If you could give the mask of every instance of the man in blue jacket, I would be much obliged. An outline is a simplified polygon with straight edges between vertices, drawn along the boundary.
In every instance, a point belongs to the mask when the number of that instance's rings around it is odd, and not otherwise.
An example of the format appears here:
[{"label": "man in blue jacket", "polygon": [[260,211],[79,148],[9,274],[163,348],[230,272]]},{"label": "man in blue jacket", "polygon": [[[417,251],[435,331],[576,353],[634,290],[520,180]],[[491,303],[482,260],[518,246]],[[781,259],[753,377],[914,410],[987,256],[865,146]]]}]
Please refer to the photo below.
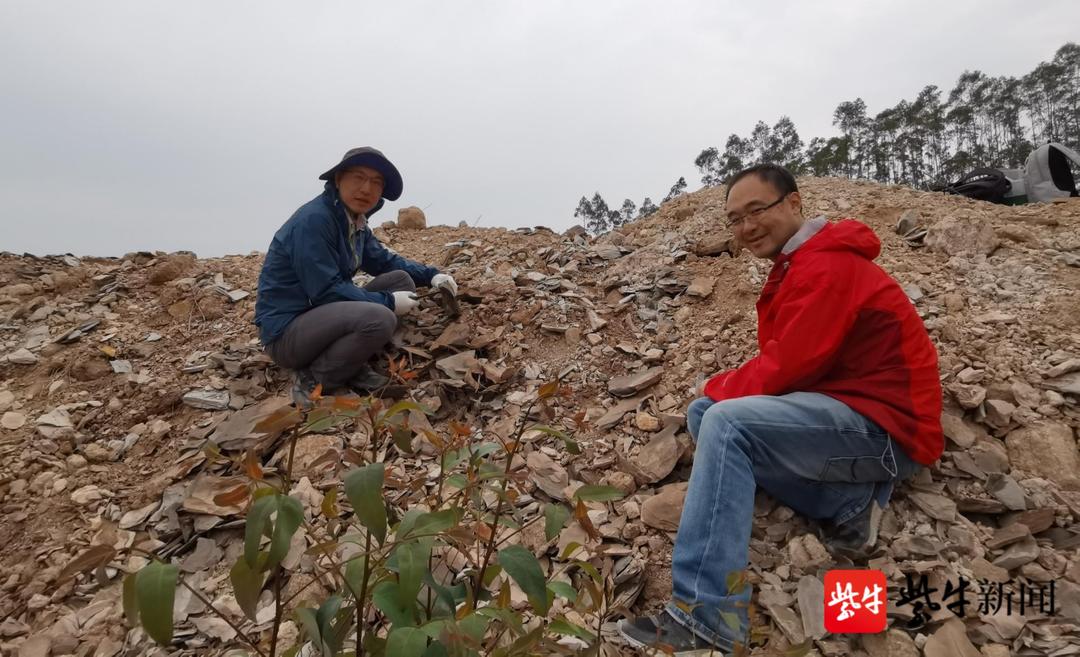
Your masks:
[{"label": "man in blue jacket", "polygon": [[[260,328],[260,340],[275,363],[294,372],[293,399],[299,405],[310,406],[310,394],[318,383],[328,392],[348,388],[370,391],[384,386],[389,380],[370,368],[367,361],[390,341],[399,317],[417,308],[416,286],[442,287],[456,295],[458,286],[451,276],[400,256],[380,243],[366,222],[388,200],[398,200],[403,190],[402,177],[394,165],[376,148],[364,147],[349,150],[340,162],[319,177],[326,181],[323,193],[300,207],[274,235],[260,273],[254,323]],[[361,288],[351,281],[358,269],[376,277]]]}]

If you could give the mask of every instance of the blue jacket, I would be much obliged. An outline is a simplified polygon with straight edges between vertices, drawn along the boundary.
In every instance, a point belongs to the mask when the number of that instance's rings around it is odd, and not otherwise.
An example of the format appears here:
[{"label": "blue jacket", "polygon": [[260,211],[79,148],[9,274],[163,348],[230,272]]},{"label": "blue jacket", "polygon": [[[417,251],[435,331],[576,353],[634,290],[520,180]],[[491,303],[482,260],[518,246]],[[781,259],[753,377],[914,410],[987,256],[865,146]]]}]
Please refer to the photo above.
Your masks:
[{"label": "blue jacket", "polygon": [[274,235],[263,264],[259,278],[254,323],[260,328],[260,341],[267,346],[280,336],[289,322],[298,315],[315,306],[338,301],[361,301],[377,303],[394,309],[392,293],[367,291],[353,284],[352,279],[358,269],[372,275],[398,270],[406,271],[419,286],[428,285],[439,270],[404,258],[383,246],[368,227],[356,230],[350,243],[350,222],[335,186],[328,182],[323,193],[300,207]]}]

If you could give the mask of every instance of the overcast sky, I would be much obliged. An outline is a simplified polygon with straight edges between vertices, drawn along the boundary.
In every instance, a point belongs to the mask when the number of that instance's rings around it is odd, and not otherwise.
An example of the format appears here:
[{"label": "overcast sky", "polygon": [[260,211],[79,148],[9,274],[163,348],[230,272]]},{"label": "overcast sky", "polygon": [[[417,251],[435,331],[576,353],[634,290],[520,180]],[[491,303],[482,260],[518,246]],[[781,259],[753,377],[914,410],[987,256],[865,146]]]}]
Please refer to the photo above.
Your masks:
[{"label": "overcast sky", "polygon": [[731,131],[746,135],[756,121],[790,114],[804,140],[834,134],[830,116],[838,102],[862,96],[875,113],[933,82],[948,91],[963,70],[976,68],[993,75],[1026,73],[1079,33],[1080,1],[941,0],[784,2],[647,1],[277,2],[0,0],[0,251],[116,255],[135,250],[193,250],[203,257],[265,249],[274,231],[302,204],[322,191],[317,176],[352,146],[372,145],[382,149],[404,174],[405,194],[373,218],[375,224],[395,217],[406,204],[423,207],[431,223],[568,228],[579,197],[598,191],[615,206],[624,198],[660,200],[679,176],[700,187],[693,159],[705,146],[721,145]]}]

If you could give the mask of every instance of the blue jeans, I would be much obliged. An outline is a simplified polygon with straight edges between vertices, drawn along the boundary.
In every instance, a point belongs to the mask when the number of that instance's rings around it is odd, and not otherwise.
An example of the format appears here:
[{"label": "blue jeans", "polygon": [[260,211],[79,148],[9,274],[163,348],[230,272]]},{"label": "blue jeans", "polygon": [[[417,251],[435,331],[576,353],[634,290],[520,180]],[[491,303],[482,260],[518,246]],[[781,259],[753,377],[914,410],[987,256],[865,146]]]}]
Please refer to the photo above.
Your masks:
[{"label": "blue jeans", "polygon": [[756,486],[806,517],[842,524],[865,510],[872,499],[884,508],[895,482],[911,476],[920,468],[878,425],[834,398],[818,393],[797,392],[779,396],[754,396],[715,402],[707,398],[696,399],[688,409],[688,427],[696,443],[693,467],[672,560],[673,600],[666,609],[676,620],[727,652],[734,642],[746,642],[751,586],[739,586],[739,574],[747,570]]}]

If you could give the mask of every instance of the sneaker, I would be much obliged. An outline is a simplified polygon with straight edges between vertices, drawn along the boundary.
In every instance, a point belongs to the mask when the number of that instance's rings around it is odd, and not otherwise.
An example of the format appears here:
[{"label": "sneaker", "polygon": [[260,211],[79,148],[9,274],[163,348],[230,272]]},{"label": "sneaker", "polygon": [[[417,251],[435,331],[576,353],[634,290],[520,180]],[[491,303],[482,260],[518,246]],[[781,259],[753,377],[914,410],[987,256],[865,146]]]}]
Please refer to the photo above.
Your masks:
[{"label": "sneaker", "polygon": [[714,657],[724,657],[725,653],[719,648],[707,642],[679,623],[669,614],[662,612],[655,615],[624,619],[619,622],[618,630],[622,637],[633,647],[644,650],[647,655],[673,655],[677,657],[702,657],[710,655]]},{"label": "sneaker", "polygon": [[348,387],[354,390],[369,392],[383,388],[390,382],[389,378],[379,373],[370,367],[365,365],[348,383]]},{"label": "sneaker", "polygon": [[835,555],[842,556],[853,561],[863,560],[872,556],[877,542],[877,537],[883,511],[884,510],[872,499],[865,509],[842,525],[835,525],[822,532],[823,544]]},{"label": "sneaker", "polygon": [[291,391],[292,400],[296,407],[303,410],[309,410],[315,405],[310,397],[318,383],[310,372],[306,370],[298,370],[293,373]]}]

